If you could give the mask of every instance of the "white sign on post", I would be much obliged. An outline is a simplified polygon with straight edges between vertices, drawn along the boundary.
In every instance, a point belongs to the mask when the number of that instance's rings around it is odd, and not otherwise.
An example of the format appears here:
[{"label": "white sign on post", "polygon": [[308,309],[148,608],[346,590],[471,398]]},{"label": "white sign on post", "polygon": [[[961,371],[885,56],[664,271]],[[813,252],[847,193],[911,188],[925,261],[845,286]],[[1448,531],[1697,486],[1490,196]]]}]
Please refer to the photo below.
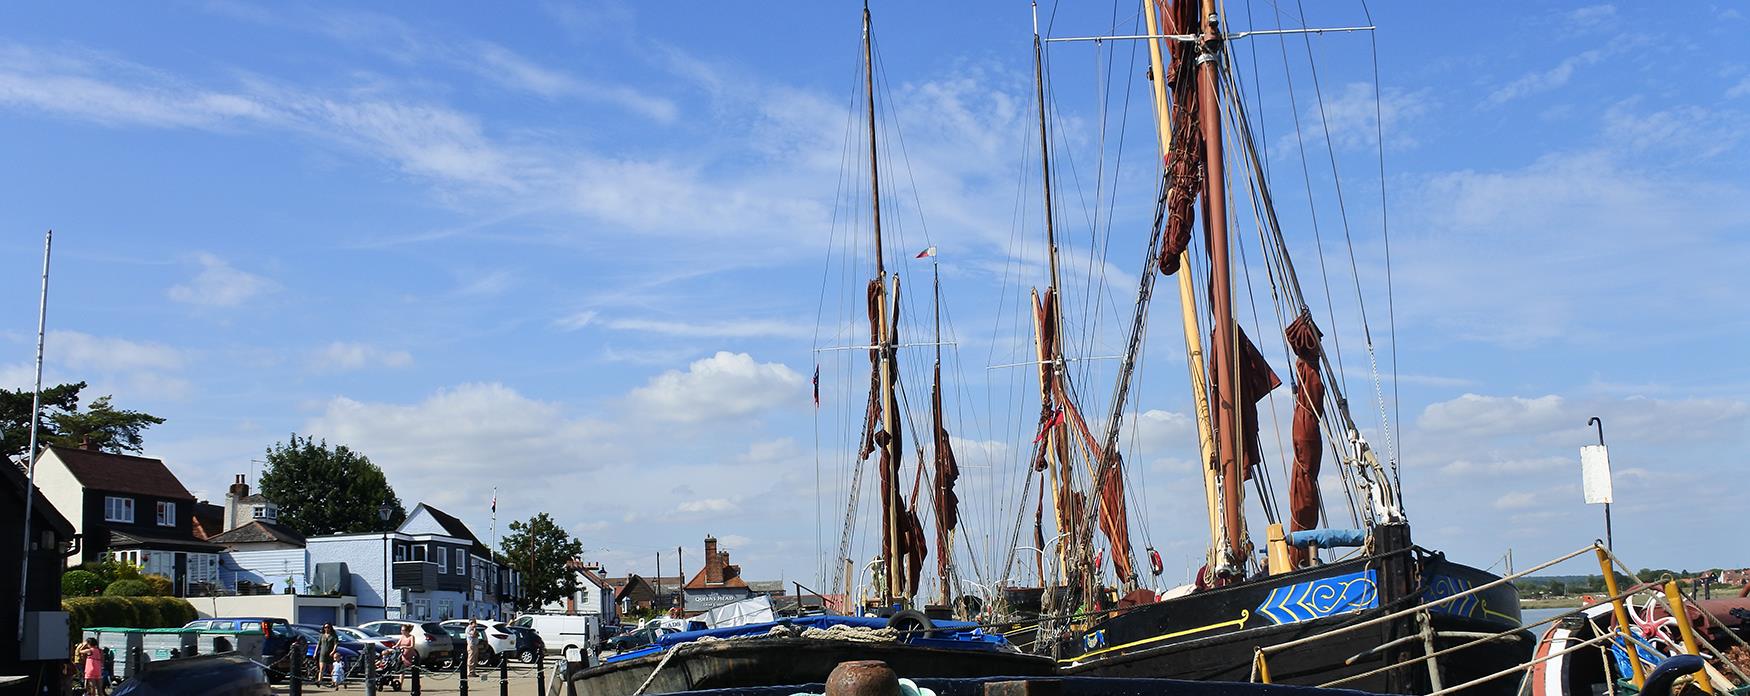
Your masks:
[{"label": "white sign on post", "polygon": [[1612,504],[1612,483],[1607,448],[1603,445],[1588,445],[1581,448],[1581,459],[1584,497],[1587,504]]}]

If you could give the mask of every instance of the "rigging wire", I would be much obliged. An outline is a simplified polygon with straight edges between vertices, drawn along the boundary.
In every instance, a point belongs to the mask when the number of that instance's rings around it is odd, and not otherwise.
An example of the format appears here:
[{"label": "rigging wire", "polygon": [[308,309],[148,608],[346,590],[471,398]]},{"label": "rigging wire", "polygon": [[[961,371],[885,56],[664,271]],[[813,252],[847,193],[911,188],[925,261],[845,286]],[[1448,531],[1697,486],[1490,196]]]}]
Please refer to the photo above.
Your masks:
[{"label": "rigging wire", "polygon": [[[1398,336],[1395,324],[1395,302],[1390,239],[1389,212],[1386,189],[1386,176],[1383,131],[1383,113],[1377,36],[1369,31],[1370,51],[1374,89],[1376,142],[1378,157],[1378,175],[1380,186],[1380,217],[1385,267],[1389,333],[1391,337],[1390,354],[1392,381],[1392,397],[1393,419],[1402,427],[1400,384],[1398,373]],[[1403,507],[1403,491],[1399,474],[1403,434],[1400,429],[1397,440],[1390,445],[1393,480],[1399,507]],[[1374,24],[1366,0],[1362,0],[1361,5],[1368,24]]]}]

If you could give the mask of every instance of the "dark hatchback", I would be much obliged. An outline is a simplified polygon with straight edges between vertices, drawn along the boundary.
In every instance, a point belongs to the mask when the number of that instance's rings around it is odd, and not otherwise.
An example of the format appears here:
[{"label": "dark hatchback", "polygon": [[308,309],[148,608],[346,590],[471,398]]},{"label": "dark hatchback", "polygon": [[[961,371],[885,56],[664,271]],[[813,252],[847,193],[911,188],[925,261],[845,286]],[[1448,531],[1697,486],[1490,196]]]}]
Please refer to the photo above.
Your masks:
[{"label": "dark hatchback", "polygon": [[515,647],[517,659],[527,664],[535,664],[545,652],[545,644],[536,631],[528,627],[509,625],[502,627],[515,637]]}]

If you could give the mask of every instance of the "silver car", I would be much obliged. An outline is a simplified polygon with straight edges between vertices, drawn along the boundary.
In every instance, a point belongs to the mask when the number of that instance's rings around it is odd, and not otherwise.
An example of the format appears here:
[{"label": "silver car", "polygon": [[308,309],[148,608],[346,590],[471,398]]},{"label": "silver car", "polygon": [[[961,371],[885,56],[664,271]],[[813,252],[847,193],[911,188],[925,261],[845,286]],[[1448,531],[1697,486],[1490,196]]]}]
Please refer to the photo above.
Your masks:
[{"label": "silver car", "polygon": [[437,622],[423,621],[381,620],[362,624],[358,628],[386,636],[399,637],[403,627],[410,627],[414,642],[414,648],[421,663],[434,666],[441,665],[458,654],[457,645]]}]

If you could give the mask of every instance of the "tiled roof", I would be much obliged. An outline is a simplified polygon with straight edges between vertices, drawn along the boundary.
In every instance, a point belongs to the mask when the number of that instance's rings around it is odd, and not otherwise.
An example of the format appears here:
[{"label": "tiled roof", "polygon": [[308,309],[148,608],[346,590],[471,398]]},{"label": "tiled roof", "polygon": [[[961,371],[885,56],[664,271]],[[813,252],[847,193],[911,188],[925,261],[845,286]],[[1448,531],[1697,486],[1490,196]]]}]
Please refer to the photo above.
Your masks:
[{"label": "tiled roof", "polygon": [[58,446],[51,446],[44,451],[51,451],[83,486],[97,490],[155,496],[159,498],[193,500],[193,496],[160,459],[156,459]]},{"label": "tiled roof", "polygon": [[169,549],[200,552],[215,553],[222,552],[225,548],[217,544],[190,539],[146,536],[137,533],[116,531],[111,533],[109,544],[110,548],[139,546],[148,548]]},{"label": "tiled roof", "polygon": [[254,520],[248,523],[220,534],[209,537],[208,541],[219,544],[278,542],[302,546],[305,542],[305,537],[285,526],[260,520]]}]

